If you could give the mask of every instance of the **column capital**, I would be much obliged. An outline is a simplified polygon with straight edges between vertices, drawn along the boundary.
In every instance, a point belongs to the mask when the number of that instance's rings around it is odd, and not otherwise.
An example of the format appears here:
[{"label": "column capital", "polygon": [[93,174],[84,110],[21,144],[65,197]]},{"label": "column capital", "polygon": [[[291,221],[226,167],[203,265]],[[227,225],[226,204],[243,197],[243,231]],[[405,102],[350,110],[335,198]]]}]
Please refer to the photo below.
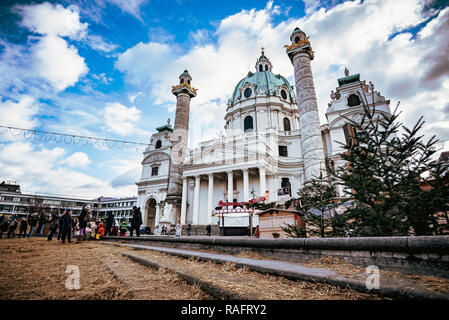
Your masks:
[{"label": "column capital", "polygon": [[214,173],[208,173],[208,177],[211,178],[212,177],[213,178],[214,177]]},{"label": "column capital", "polygon": [[226,172],[228,175],[233,174],[233,170],[227,170]]},{"label": "column capital", "polygon": [[248,173],[249,169],[250,168],[245,168],[240,170],[243,171],[241,172]]},{"label": "column capital", "polygon": [[200,176],[200,174],[195,174],[193,175],[195,179],[199,178]]}]

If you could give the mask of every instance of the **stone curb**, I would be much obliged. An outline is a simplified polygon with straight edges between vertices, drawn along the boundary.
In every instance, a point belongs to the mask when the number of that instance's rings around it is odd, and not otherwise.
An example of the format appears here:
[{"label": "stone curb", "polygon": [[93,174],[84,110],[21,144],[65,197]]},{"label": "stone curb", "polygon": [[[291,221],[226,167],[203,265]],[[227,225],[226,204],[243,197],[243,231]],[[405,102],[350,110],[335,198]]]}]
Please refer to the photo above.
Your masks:
[{"label": "stone curb", "polygon": [[103,237],[102,240],[114,240],[141,241],[150,242],[154,241],[174,243],[185,243],[200,244],[212,246],[245,247],[276,249],[302,249],[311,250],[318,249],[335,250],[384,251],[405,252],[409,253],[420,252],[445,254],[449,254],[449,236],[439,236],[373,237],[339,238],[270,239],[244,239],[209,238],[194,238],[184,237],[178,238],[167,236],[150,236],[146,237]]},{"label": "stone curb", "polygon": [[319,268],[307,268],[293,263],[282,261],[277,261],[273,264],[273,260],[259,260],[243,258],[239,258],[229,255],[214,254],[176,249],[169,248],[153,247],[143,245],[121,244],[110,242],[102,242],[102,243],[128,247],[144,250],[151,250],[178,256],[185,258],[194,258],[200,261],[209,261],[220,264],[228,262],[233,263],[238,267],[245,267],[253,271],[281,276],[294,280],[302,280],[314,282],[325,283],[343,288],[352,289],[361,292],[378,294],[382,296],[403,299],[436,300],[449,300],[449,295],[440,294],[425,290],[421,288],[410,288],[405,281],[406,286],[398,287],[393,284],[392,281],[384,281],[378,290],[369,290],[366,288],[365,281],[341,276],[335,272],[327,269]]},{"label": "stone curb", "polygon": [[216,299],[233,300],[254,300],[253,297],[244,296],[240,296],[228,291],[221,288],[187,273],[180,271],[168,266],[150,260],[139,256],[123,253],[122,254],[123,256],[128,258],[135,262],[147,267],[157,270],[161,268],[167,269],[176,274],[190,285],[198,284],[202,290],[206,292]]}]

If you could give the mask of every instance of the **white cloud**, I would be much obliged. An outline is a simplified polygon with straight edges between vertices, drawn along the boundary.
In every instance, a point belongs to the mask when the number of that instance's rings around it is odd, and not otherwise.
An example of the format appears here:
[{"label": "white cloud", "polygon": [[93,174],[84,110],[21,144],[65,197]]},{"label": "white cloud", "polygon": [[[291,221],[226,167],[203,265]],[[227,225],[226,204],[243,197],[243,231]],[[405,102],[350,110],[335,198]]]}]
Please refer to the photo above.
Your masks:
[{"label": "white cloud", "polygon": [[97,74],[92,74],[92,77],[95,79],[100,81],[104,84],[108,84],[113,81],[113,78],[109,77],[107,77],[105,73],[104,73]]},{"label": "white cloud", "polygon": [[117,133],[121,135],[129,135],[133,133],[137,130],[133,124],[140,119],[141,111],[134,107],[129,108],[117,102],[113,103],[109,103],[106,105],[104,113],[106,122],[107,130]]},{"label": "white cloud", "polygon": [[131,103],[135,103],[134,102],[139,96],[143,95],[143,92],[139,92],[135,94],[129,94],[128,97]]},{"label": "white cloud", "polygon": [[[337,79],[343,76],[343,67],[348,67],[352,73],[360,73],[362,79],[373,82],[378,90],[395,104],[401,98],[404,109],[402,114],[407,125],[413,124],[424,111],[428,115],[434,111],[441,124],[448,120],[448,112],[442,112],[447,105],[448,91],[443,89],[447,80],[449,29],[449,9],[442,10],[437,17],[433,17],[421,33],[414,38],[408,33],[401,33],[424,22],[429,16],[429,11],[423,12],[422,1],[392,1],[369,0],[365,1],[348,1],[328,9],[318,7],[314,1],[307,1],[310,11],[307,16],[297,19],[290,19],[275,25],[272,18],[280,11],[269,2],[264,10],[243,10],[222,20],[213,35],[215,43],[199,44],[182,53],[172,44],[152,42],[138,44],[119,55],[115,66],[125,73],[125,79],[139,88],[149,90],[157,104],[163,104],[168,108],[173,106],[175,99],[169,89],[178,82],[178,76],[186,67],[193,77],[192,85],[199,89],[197,98],[192,99],[191,107],[192,115],[206,127],[209,122],[203,115],[206,110],[212,119],[222,119],[226,108],[226,102],[238,81],[253,69],[262,45],[266,48],[265,53],[272,61],[274,74],[280,73],[292,80],[293,68],[285,52],[284,45],[289,43],[289,37],[294,28],[298,26],[305,30],[311,41],[315,54],[315,59],[312,64],[321,120],[324,124],[329,92],[337,87]],[[443,131],[431,125],[437,119],[428,117],[427,121],[430,128],[444,135]],[[222,128],[224,121],[209,124],[218,130]]]},{"label": "white cloud", "polygon": [[75,152],[70,156],[60,162],[62,164],[66,164],[71,167],[84,167],[92,163],[91,162],[91,161],[86,153],[82,152]]},{"label": "white cloud", "polygon": [[13,127],[26,128],[30,129],[36,126],[39,123],[35,117],[39,109],[33,97],[25,95],[16,102],[10,100],[0,101],[0,114],[3,115],[0,124]]},{"label": "white cloud", "polygon": [[100,180],[82,172],[62,167],[59,164],[65,153],[65,149],[58,147],[51,149],[42,148],[41,150],[36,150],[34,145],[24,142],[16,142],[7,145],[0,149],[0,175],[6,180],[11,180],[16,181],[20,184],[23,191],[34,192],[41,192],[91,198],[95,198],[101,195],[106,196],[126,196],[135,195],[135,185],[129,185],[112,187],[111,183]]},{"label": "white cloud", "polygon": [[18,8],[22,13],[23,17],[22,24],[30,30],[30,31],[44,35],[50,35],[67,36],[73,39],[83,38],[87,31],[88,23],[81,23],[79,17],[79,10],[77,6],[71,5],[66,8],[59,4],[53,5],[47,2],[36,5],[22,6]]},{"label": "white cloud", "polygon": [[84,39],[88,46],[93,49],[102,53],[106,54],[114,51],[118,46],[118,45],[113,44],[106,41],[101,36],[88,34]]},{"label": "white cloud", "polygon": [[147,0],[125,0],[127,1],[119,0],[106,0],[109,2],[119,7],[121,10],[130,14],[141,20],[140,13],[140,8],[143,4],[147,2]]},{"label": "white cloud", "polygon": [[41,37],[41,40],[37,43],[33,49],[33,53],[34,65],[37,75],[49,81],[57,90],[61,91],[70,86],[72,86],[84,75],[88,72],[88,68],[84,61],[84,58],[79,56],[77,50],[74,46],[70,45],[63,39],[57,36],[51,35]]}]

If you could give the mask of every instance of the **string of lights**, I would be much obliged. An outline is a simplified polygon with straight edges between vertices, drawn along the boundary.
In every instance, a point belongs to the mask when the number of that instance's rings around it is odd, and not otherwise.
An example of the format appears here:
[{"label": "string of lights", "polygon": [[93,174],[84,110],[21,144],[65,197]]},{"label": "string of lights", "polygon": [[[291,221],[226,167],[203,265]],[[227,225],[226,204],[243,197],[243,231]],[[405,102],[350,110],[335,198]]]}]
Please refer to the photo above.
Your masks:
[{"label": "string of lights", "polygon": [[[11,133],[12,136],[18,136],[22,135],[27,140],[32,140],[47,143],[55,143],[70,144],[84,146],[88,146],[101,149],[128,149],[135,148],[137,151],[146,149],[150,145],[147,143],[139,142],[95,137],[91,136],[85,136],[54,132],[40,130],[28,129],[0,125],[0,135]],[[226,154],[237,152],[240,153],[246,153],[250,155],[262,156],[266,154],[258,150],[242,146],[234,147],[227,141],[224,147]],[[443,149],[445,144],[449,139],[439,140],[436,144],[442,146],[437,149],[438,151]],[[297,159],[297,157],[288,156],[283,159]]]},{"label": "string of lights", "polygon": [[22,135],[27,140],[31,140],[39,142],[50,143],[73,144],[73,145],[88,146],[103,149],[110,149],[114,148],[119,149],[128,149],[135,148],[138,150],[146,149],[148,147],[148,143],[112,139],[77,135],[62,133],[39,130],[29,129],[0,125],[0,135],[11,133],[12,136],[18,136]]}]

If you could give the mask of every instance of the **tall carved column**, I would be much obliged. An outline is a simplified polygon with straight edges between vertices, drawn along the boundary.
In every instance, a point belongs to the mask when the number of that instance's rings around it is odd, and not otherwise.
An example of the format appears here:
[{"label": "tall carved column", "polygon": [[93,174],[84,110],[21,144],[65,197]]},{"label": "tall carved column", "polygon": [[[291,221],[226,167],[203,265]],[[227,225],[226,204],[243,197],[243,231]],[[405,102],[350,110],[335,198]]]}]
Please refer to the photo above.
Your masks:
[{"label": "tall carved column", "polygon": [[194,194],[193,213],[193,224],[196,225],[199,223],[200,202],[200,186],[201,180],[199,175],[195,175],[195,181]]},{"label": "tall carved column", "polygon": [[296,27],[290,38],[293,44],[285,46],[288,55],[293,65],[296,85],[299,114],[300,127],[302,151],[305,175],[305,183],[309,182],[313,177],[318,177],[321,171],[325,174],[325,165],[324,150],[321,135],[318,108],[310,61],[313,60],[314,56],[310,43],[304,32]]},{"label": "tall carved column", "polygon": [[189,178],[185,177],[183,178],[182,195],[181,214],[181,224],[186,224],[187,202],[188,188],[187,183],[188,183],[187,179]]},{"label": "tall carved column", "polygon": [[208,212],[208,224],[212,224],[212,212],[214,207],[213,204],[213,200],[214,182],[214,177],[213,173],[212,173],[208,175],[208,208],[207,206]]},{"label": "tall carved column", "polygon": [[176,219],[175,224],[181,217],[182,195],[182,172],[180,168],[184,161],[187,150],[187,146],[189,123],[190,99],[196,96],[196,90],[191,85],[191,77],[186,69],[179,77],[180,81],[178,85],[172,87],[172,93],[177,97],[177,101],[174,130],[169,138],[172,144],[170,155],[170,163],[169,174],[168,191],[166,199],[169,205],[168,207],[171,212],[170,216]]}]

